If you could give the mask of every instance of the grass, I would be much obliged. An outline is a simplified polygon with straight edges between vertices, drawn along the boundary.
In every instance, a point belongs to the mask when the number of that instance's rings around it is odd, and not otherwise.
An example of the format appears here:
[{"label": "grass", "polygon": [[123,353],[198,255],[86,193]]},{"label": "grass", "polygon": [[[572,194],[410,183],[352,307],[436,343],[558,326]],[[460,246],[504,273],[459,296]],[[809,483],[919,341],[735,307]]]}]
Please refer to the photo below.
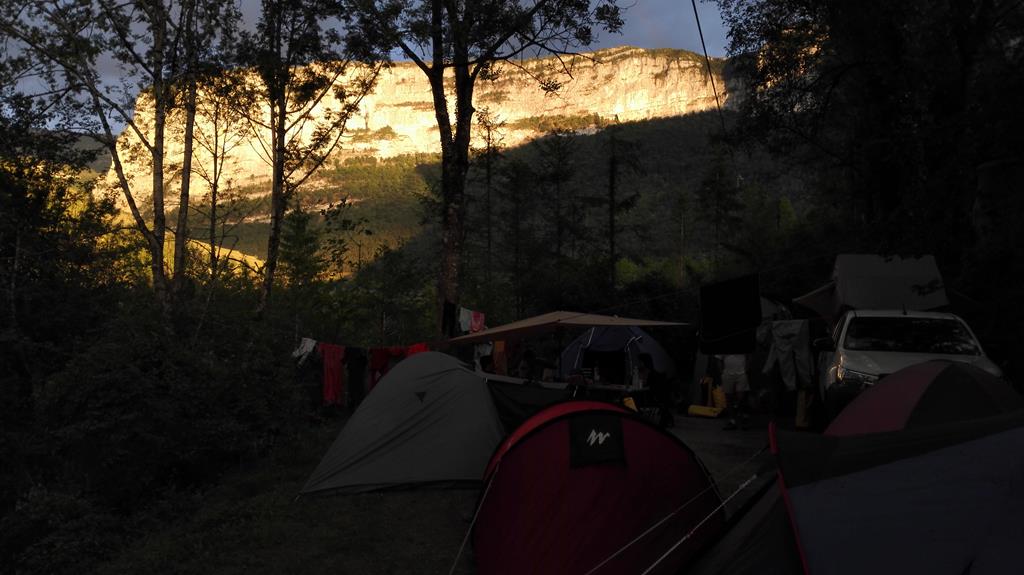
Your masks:
[{"label": "grass", "polygon": [[[98,571],[105,574],[127,573],[224,574],[373,574],[448,573],[471,520],[477,496],[477,490],[420,490],[295,498],[298,492],[340,429],[339,421],[314,429],[291,446],[278,449],[278,456],[226,476],[216,488],[191,499],[194,509],[174,524],[151,533]],[[471,549],[467,547],[455,573],[474,573]]]}]

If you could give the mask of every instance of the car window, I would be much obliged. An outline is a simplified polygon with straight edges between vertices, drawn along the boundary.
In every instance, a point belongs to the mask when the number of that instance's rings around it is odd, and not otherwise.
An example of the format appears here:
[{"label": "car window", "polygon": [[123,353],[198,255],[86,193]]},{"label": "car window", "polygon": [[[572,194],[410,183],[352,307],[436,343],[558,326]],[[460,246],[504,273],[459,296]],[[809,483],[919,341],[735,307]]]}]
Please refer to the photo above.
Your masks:
[{"label": "car window", "polygon": [[902,317],[856,317],[851,320],[846,332],[844,347],[851,350],[970,355],[980,355],[980,348],[970,333],[962,323],[954,319]]}]

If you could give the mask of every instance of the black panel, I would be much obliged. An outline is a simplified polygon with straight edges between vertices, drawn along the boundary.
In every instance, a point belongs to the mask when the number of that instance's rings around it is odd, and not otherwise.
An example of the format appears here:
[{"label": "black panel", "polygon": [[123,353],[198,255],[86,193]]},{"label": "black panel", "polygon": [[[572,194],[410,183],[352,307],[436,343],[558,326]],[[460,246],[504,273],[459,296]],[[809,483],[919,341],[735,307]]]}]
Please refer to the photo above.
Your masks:
[{"label": "black panel", "polygon": [[702,286],[700,290],[701,325],[700,348],[702,352],[709,355],[720,354],[745,354],[754,353],[756,346],[756,330],[761,321],[761,310],[758,277],[753,274],[718,283]]},{"label": "black panel", "polygon": [[626,465],[622,422],[621,417],[616,414],[600,413],[584,413],[571,418],[569,422],[570,466],[576,468],[601,464]]},{"label": "black panel", "polygon": [[570,391],[566,389],[551,389],[529,384],[520,384],[492,381],[488,380],[487,384],[494,404],[506,433],[511,433],[528,418],[546,407],[570,399]]}]

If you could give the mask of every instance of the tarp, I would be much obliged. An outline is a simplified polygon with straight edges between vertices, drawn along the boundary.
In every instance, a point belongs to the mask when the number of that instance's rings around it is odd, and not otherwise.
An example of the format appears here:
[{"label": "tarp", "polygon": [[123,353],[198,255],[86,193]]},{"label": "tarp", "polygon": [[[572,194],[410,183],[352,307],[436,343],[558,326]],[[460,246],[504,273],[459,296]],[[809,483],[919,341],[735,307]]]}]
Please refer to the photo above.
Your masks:
[{"label": "tarp", "polygon": [[392,368],[359,406],[302,489],[303,494],[331,490],[349,493],[426,483],[477,481],[492,452],[505,433],[497,411],[492,403],[484,375],[472,371],[455,358],[436,352],[424,352],[409,357]]},{"label": "tarp", "polygon": [[676,375],[676,364],[661,345],[646,332],[636,326],[622,326],[610,327],[603,326],[591,328],[576,338],[562,351],[560,365],[560,376],[564,379],[575,369],[583,366],[586,351],[605,352],[626,352],[630,368],[637,365],[637,356],[641,353],[651,354],[655,370],[663,374],[670,379]]},{"label": "tarp", "polygon": [[601,565],[594,573],[606,575],[641,573],[663,558],[650,573],[664,575],[677,572],[684,563],[717,536],[725,522],[719,495],[696,455],[675,436],[630,411],[614,405],[588,401],[572,401],[552,406],[530,418],[500,445],[485,471],[485,486],[472,534],[479,575],[542,573],[582,575]]},{"label": "tarp", "polygon": [[531,335],[541,334],[562,327],[628,326],[650,327],[661,326],[683,326],[687,323],[640,319],[565,311],[555,311],[484,330],[479,332],[450,339],[450,343],[473,343],[496,340],[516,339]]},{"label": "tarp", "polygon": [[910,257],[888,256],[865,254],[841,254],[836,257],[831,281],[817,289],[795,299],[794,302],[813,310],[823,317],[834,318],[843,308],[866,309],[889,309],[928,310],[948,305],[949,301],[946,295],[942,277],[933,256]]}]

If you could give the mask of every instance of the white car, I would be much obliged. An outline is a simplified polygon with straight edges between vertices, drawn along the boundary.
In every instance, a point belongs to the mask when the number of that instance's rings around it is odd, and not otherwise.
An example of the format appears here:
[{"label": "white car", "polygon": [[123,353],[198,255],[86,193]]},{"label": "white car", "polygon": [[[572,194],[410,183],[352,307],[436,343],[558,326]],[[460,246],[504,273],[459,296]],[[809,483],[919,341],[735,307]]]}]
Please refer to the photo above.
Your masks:
[{"label": "white car", "polygon": [[835,327],[831,338],[820,338],[814,342],[820,361],[819,389],[828,419],[832,418],[864,388],[873,385],[883,377],[908,366],[935,359],[958,361],[969,363],[998,377],[1002,377],[1002,370],[987,357],[973,332],[961,318],[951,313],[896,310],[852,310],[845,313]]}]

